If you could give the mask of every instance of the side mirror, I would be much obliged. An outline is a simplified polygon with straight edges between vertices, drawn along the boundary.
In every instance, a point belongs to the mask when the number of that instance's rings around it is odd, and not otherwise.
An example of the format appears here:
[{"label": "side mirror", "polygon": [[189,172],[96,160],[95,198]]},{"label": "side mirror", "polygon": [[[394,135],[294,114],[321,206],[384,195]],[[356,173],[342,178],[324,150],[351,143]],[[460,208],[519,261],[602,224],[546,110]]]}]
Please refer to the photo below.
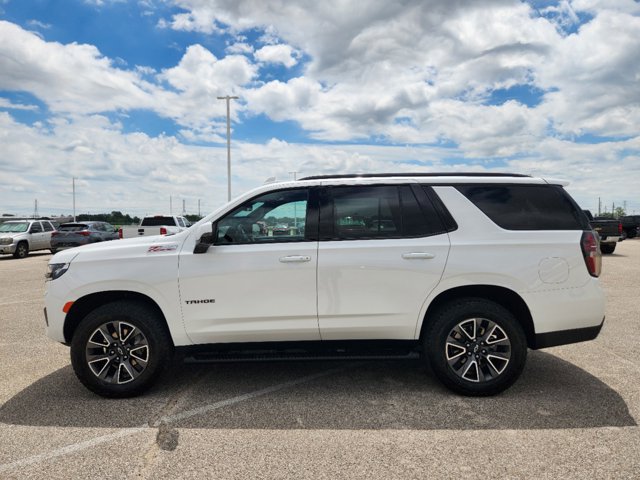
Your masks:
[{"label": "side mirror", "polygon": [[201,229],[201,234],[197,244],[194,249],[194,254],[201,254],[206,253],[211,245],[213,245],[217,230],[217,223],[212,223],[210,229],[206,223]]}]

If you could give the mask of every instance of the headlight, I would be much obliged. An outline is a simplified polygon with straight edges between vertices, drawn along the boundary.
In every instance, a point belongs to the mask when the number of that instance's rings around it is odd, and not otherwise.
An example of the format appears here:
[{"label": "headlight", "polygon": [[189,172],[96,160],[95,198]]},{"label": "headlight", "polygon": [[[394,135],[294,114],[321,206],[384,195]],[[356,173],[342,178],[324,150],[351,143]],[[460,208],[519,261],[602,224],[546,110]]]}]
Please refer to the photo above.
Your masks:
[{"label": "headlight", "polygon": [[10,238],[0,238],[0,245],[10,245],[13,243],[13,239],[9,237]]},{"label": "headlight", "polygon": [[69,263],[58,263],[54,264],[49,264],[48,269],[45,275],[46,280],[54,280],[62,276],[68,269],[70,265]]}]

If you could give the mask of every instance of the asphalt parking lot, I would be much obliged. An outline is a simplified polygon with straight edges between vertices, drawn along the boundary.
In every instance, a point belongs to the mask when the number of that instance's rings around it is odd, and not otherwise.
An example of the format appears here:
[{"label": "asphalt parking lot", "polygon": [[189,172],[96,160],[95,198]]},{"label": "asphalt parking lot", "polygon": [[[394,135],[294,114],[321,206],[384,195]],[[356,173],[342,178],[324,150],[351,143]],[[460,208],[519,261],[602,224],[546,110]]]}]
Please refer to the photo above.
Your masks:
[{"label": "asphalt parking lot", "polygon": [[640,326],[640,238],[619,243],[615,254],[604,256],[602,282],[607,294],[607,322],[596,341],[531,352],[523,375],[516,385],[498,397],[481,399],[460,397],[445,390],[419,361],[248,363],[176,366],[146,396],[126,400],[107,400],[90,393],[77,381],[69,364],[68,349],[45,338],[42,312],[45,267],[50,255],[35,253],[23,260],[0,256],[0,460],[0,478],[238,478],[329,478],[640,478],[640,341],[636,332]]}]

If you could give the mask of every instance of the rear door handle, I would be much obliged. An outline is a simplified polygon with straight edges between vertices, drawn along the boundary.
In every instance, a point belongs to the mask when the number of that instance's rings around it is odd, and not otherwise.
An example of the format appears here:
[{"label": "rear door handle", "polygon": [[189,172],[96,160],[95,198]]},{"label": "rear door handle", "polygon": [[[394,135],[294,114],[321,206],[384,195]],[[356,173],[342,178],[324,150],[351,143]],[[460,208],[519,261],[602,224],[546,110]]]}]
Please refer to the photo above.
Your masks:
[{"label": "rear door handle", "polygon": [[279,261],[283,263],[297,263],[308,262],[311,260],[311,256],[292,255],[293,256],[287,256],[281,257],[280,256]]},{"label": "rear door handle", "polygon": [[406,253],[402,254],[402,258],[405,259],[431,259],[435,258],[435,255],[430,253],[422,252],[413,252],[409,253]]}]

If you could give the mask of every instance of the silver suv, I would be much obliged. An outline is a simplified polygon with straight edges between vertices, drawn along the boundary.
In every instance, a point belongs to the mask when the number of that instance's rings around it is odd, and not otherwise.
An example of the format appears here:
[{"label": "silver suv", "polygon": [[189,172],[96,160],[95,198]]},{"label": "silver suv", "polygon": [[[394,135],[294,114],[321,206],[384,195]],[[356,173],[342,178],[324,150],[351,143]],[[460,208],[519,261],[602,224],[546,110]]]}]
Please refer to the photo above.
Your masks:
[{"label": "silver suv", "polygon": [[27,257],[30,251],[43,250],[50,250],[53,254],[56,250],[51,248],[51,239],[52,233],[56,230],[53,224],[47,220],[10,220],[0,224],[0,254],[12,254],[16,258],[23,258]]}]

